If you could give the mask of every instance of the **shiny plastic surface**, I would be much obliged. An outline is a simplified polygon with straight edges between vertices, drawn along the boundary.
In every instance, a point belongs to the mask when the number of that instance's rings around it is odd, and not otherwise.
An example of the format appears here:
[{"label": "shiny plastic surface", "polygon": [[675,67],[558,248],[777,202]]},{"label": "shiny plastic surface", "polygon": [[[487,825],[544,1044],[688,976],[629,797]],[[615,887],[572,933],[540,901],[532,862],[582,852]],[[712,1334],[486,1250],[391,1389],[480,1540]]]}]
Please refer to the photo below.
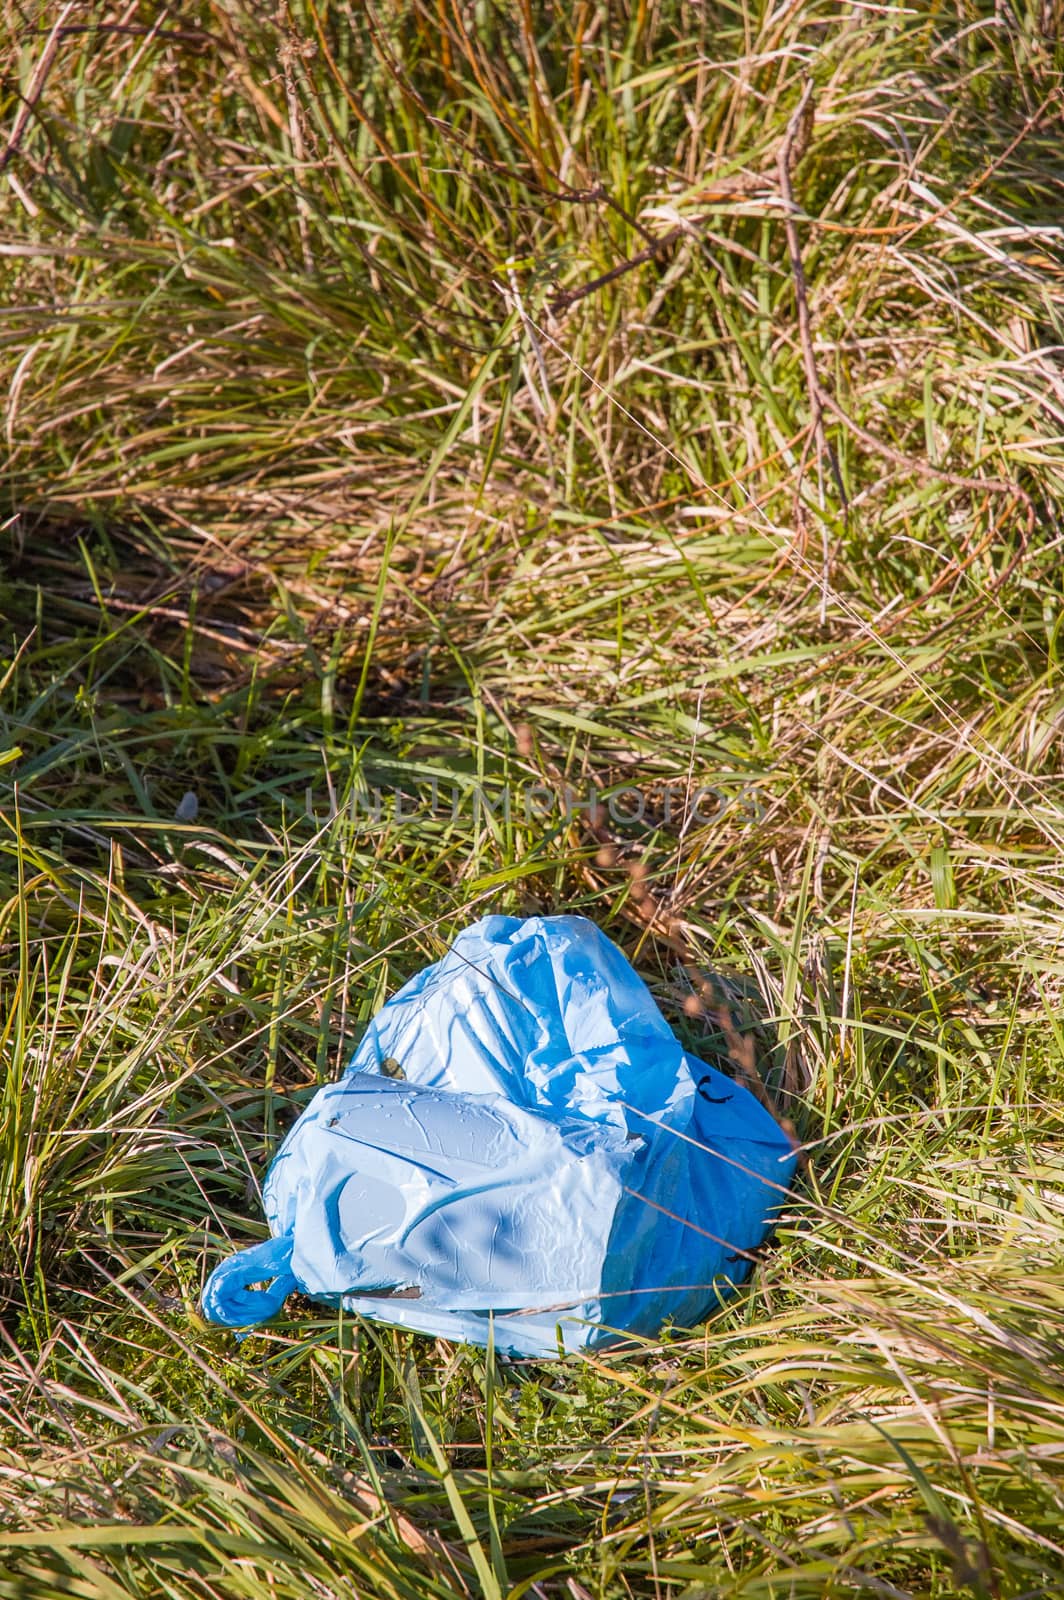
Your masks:
[{"label": "shiny plastic surface", "polygon": [[462,932],[444,959],[412,979],[374,1018],[343,1079],[320,1090],[287,1135],[268,1174],[263,1196],[273,1238],[223,1261],[206,1284],[203,1310],[212,1321],[245,1328],[277,1312],[291,1289],[387,1323],[484,1346],[492,1317],[499,1351],[540,1356],[607,1343],[626,1333],[654,1336],[666,1321],[693,1327],[744,1277],[794,1174],[791,1141],[749,1091],[683,1051],[645,986],[616,946],[587,919],[488,917]]}]

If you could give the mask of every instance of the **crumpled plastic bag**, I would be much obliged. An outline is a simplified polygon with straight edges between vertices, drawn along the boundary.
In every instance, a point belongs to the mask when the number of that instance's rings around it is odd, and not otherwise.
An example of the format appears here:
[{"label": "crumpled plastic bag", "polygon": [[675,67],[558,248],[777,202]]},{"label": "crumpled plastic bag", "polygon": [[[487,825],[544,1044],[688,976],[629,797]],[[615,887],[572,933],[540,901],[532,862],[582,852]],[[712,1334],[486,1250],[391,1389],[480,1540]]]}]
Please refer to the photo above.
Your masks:
[{"label": "crumpled plastic bag", "polygon": [[666,1322],[696,1326],[744,1276],[795,1173],[793,1142],[749,1090],[684,1052],[645,986],[617,947],[589,920],[574,916],[515,918],[494,915],[461,932],[445,959],[417,975],[376,1015],[341,1081],[319,1090],[284,1140],[266,1178],[263,1199],[273,1238],[227,1259],[211,1274],[202,1301],[208,1319],[231,1327],[249,1327],[277,1312],[292,1289],[384,1323],[485,1346],[493,1320],[495,1349],[518,1356],[546,1356],[606,1344],[627,1333],[654,1337]]}]

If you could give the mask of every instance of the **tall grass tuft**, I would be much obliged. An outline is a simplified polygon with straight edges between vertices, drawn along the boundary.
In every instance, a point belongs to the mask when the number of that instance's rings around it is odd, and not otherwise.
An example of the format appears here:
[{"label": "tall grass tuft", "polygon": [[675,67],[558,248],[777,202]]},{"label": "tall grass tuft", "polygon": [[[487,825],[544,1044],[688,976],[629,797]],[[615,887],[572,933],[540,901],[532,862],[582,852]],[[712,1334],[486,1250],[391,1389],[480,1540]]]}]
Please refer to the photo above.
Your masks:
[{"label": "tall grass tuft", "polygon": [[[1064,1293],[1061,519],[1064,497],[1062,18],[1053,0],[950,0],[932,5],[579,0],[578,4],[204,0],[180,7],[5,3],[0,99],[0,354],[4,439],[0,507],[0,1597],[469,1597],[504,1600],[1050,1596],[1064,1592]],[[584,912],[624,946],[690,1048],[766,1080],[804,1145],[805,1171],[747,1290],[706,1324],[633,1349],[541,1367],[374,1329],[307,1303],[240,1343],[202,1324],[199,1289],[222,1252],[263,1235],[260,1183],[280,1137],[386,997],[485,910]]]}]

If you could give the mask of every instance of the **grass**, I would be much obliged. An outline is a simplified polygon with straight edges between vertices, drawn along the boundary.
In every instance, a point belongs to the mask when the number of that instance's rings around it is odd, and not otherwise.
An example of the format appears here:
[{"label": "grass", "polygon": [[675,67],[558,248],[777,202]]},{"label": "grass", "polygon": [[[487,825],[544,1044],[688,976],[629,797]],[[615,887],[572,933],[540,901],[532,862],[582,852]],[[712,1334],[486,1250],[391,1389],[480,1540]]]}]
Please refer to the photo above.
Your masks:
[{"label": "grass", "polygon": [[[1040,1597],[1064,1593],[1064,1157],[1061,516],[1064,500],[1064,285],[1060,6],[959,0],[916,6],[622,4],[338,6],[323,0],[40,8],[7,0],[0,100],[0,362],[5,392],[0,676],[0,1597],[420,1596],[594,1600],[847,1595]],[[718,1058],[730,1049],[699,1005],[695,968],[727,976],[808,1151],[808,1169],[747,1292],[701,1330],[671,1329],[639,1351],[537,1367],[379,1330],[306,1304],[242,1343],[201,1323],[197,1296],[220,1253],[263,1235],[258,1188],[278,1139],[318,1084],[337,1074],[380,1002],[486,909],[585,912],[625,947],[688,1044]]]}]

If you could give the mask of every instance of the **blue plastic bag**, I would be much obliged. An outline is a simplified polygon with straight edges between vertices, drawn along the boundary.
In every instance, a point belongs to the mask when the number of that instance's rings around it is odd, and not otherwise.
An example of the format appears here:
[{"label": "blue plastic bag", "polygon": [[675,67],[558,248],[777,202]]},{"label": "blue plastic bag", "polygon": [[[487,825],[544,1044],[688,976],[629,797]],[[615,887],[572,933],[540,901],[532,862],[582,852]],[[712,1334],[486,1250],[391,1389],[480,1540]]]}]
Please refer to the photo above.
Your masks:
[{"label": "blue plastic bag", "polygon": [[265,1182],[264,1201],[273,1238],[223,1261],[208,1281],[202,1303],[209,1320],[244,1328],[275,1314],[293,1289],[374,1320],[485,1346],[492,1318],[496,1349],[521,1356],[555,1356],[561,1338],[567,1350],[609,1343],[625,1333],[654,1336],[665,1322],[695,1326],[746,1273],[794,1174],[795,1157],[790,1139],[749,1091],[683,1051],[646,988],[618,948],[587,919],[571,916],[524,919],[490,915],[463,932],[443,960],[417,975],[377,1014],[341,1080],[319,1091],[282,1143]]}]

